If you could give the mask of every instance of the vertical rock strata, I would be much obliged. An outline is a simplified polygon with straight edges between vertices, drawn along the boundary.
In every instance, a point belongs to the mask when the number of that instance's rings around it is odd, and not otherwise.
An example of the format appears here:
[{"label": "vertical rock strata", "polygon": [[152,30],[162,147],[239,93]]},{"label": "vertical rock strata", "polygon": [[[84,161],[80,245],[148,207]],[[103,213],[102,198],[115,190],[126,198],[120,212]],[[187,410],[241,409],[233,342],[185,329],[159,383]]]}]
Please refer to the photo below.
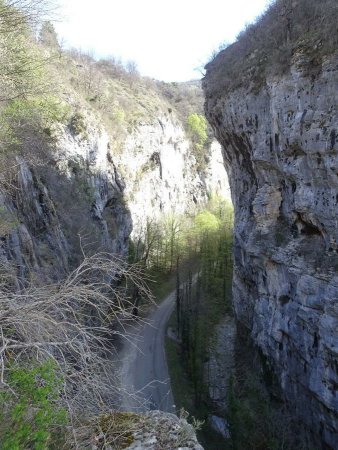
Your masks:
[{"label": "vertical rock strata", "polygon": [[300,59],[295,60],[288,74],[268,79],[265,85],[254,89],[243,87],[230,91],[219,89],[215,75],[219,76],[224,59],[224,51],[208,66],[204,86],[206,97],[206,114],[223,149],[224,159],[229,176],[235,210],[235,235],[234,252],[235,262],[233,288],[234,307],[238,321],[250,331],[253,340],[261,350],[279,382],[285,397],[295,409],[296,413],[328,448],[338,448],[338,180],[338,55],[327,58],[316,73],[307,74]]}]

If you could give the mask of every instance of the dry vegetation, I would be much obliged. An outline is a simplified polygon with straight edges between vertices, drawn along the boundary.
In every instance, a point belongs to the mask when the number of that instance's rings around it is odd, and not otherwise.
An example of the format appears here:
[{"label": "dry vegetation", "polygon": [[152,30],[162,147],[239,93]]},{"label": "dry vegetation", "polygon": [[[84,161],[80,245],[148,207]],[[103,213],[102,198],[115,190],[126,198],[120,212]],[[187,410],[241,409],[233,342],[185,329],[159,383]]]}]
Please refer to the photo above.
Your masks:
[{"label": "dry vegetation", "polygon": [[246,27],[239,35],[236,42],[223,50],[206,66],[208,83],[207,94],[209,96],[221,91],[228,91],[244,85],[254,90],[265,83],[266,77],[270,75],[283,74],[289,70],[291,62],[296,55],[301,56],[304,67],[310,74],[320,69],[321,62],[325,56],[336,51],[338,44],[338,4],[336,0],[277,0],[272,3],[264,14],[254,23]]},{"label": "dry vegetation", "polygon": [[170,83],[160,82],[156,83],[158,88],[164,97],[168,99],[169,102],[176,111],[183,124],[186,123],[187,119],[190,115],[195,113],[199,114],[203,114],[203,109],[204,97],[200,81],[189,81],[180,83],[174,82]]},{"label": "dry vegetation", "polygon": [[[57,390],[50,390],[54,400],[50,406],[52,412],[59,408],[63,408],[66,418],[61,433],[68,442],[67,446],[82,448],[79,440],[89,419],[112,409],[117,408],[120,400],[117,378],[118,374],[113,365],[116,338],[131,320],[136,321],[132,313],[133,303],[128,294],[131,285],[136,287],[144,298],[150,298],[143,272],[138,268],[129,266],[123,261],[106,254],[99,254],[83,260],[79,267],[63,280],[57,283],[49,283],[39,286],[23,281],[24,287],[18,290],[16,272],[12,266],[1,264],[0,307],[0,398],[2,407],[0,437],[3,442],[15,442],[17,435],[11,436],[9,427],[13,427],[19,435],[23,426],[30,431],[22,440],[19,448],[36,443],[33,433],[36,426],[46,427],[50,434],[59,424],[47,420],[45,403],[35,405],[31,390],[38,389],[40,382],[47,386],[51,381],[46,374],[34,378],[30,384],[18,374],[21,369],[29,371],[44,364],[53,362],[52,373],[58,376]],[[18,409],[18,405],[24,410],[19,419],[12,413]],[[19,397],[24,395],[32,398],[22,406]],[[43,416],[40,426],[35,415],[39,409]],[[44,442],[52,446],[51,435]],[[17,381],[13,383],[13,372]],[[87,434],[96,431],[88,429]]]},{"label": "dry vegetation", "polygon": [[173,119],[177,118],[183,127],[187,127],[187,119],[192,113],[203,114],[203,105],[204,99],[200,81],[195,81],[178,83],[174,82],[170,83],[163,82],[140,76],[132,63],[125,65],[119,60],[113,57],[97,61],[89,55],[75,50],[63,52],[61,61],[56,61],[55,67],[60,77],[60,63],[63,71],[63,84],[69,89],[70,85],[74,90],[73,94],[78,98],[79,94],[86,103],[86,107],[94,110],[100,114],[107,129],[112,134],[112,138],[122,138],[140,123],[147,122],[155,119],[162,114],[173,114]]}]

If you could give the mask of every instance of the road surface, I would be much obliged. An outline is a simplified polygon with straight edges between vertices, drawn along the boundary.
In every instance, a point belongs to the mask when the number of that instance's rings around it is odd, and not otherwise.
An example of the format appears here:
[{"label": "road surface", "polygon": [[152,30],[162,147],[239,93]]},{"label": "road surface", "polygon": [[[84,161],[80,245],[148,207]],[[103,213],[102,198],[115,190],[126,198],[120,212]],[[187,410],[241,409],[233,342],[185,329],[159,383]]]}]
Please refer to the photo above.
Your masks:
[{"label": "road surface", "polygon": [[147,323],[139,325],[134,331],[132,337],[125,343],[122,355],[121,386],[123,391],[122,400],[122,409],[129,411],[135,411],[140,412],[152,409],[175,413],[175,408],[171,388],[165,352],[165,342],[166,326],[175,305],[175,291],[173,291],[156,309],[147,319]]}]

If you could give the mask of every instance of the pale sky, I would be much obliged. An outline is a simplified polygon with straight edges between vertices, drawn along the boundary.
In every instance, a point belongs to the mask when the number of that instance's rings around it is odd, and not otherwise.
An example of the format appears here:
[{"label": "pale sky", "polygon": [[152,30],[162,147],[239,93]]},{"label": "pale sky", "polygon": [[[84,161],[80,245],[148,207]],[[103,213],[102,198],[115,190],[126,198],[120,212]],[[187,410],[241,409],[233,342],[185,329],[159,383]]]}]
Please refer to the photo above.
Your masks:
[{"label": "pale sky", "polygon": [[102,57],[112,55],[119,57],[124,61],[132,60],[136,62],[138,69],[142,75],[166,81],[183,81],[200,78],[201,74],[196,68],[204,65],[212,53],[223,42],[232,43],[245,24],[252,21],[264,11],[270,0],[206,0],[202,1],[192,0],[90,0],[60,0],[62,21],[55,23],[56,30],[65,47],[73,47],[92,52],[95,57]]}]

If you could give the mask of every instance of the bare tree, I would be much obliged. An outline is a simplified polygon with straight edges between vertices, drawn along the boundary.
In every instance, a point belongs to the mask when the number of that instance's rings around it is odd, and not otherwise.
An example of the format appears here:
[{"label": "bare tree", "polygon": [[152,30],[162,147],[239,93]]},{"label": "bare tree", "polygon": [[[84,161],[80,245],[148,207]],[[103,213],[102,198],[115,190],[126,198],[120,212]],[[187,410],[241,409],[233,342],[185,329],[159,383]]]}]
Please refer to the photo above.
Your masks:
[{"label": "bare tree", "polygon": [[37,25],[48,9],[48,2],[44,0],[8,0],[0,3],[0,84],[1,90],[0,101],[6,101],[32,94],[44,92],[46,88],[42,78],[42,69],[46,62],[36,49],[32,32],[33,27]]},{"label": "bare tree", "polygon": [[75,429],[78,416],[86,417],[113,406],[118,397],[117,375],[112,366],[116,337],[122,335],[126,336],[125,328],[130,321],[135,319],[132,314],[133,304],[129,295],[128,285],[135,285],[144,298],[151,298],[142,270],[137,266],[130,266],[124,261],[109,254],[99,254],[84,259],[80,266],[61,282],[38,286],[26,283],[26,287],[18,291],[15,276],[15,271],[10,265],[2,263],[0,267],[1,280],[0,287],[0,384],[1,390],[12,389],[7,383],[7,375],[10,365],[50,359],[55,361],[64,377],[63,394],[63,402],[67,408]]},{"label": "bare tree", "polygon": [[39,24],[43,20],[53,17],[56,11],[55,3],[51,0],[5,0],[0,3],[0,33],[9,33],[7,32],[22,30],[27,28],[27,26],[34,27]]}]

